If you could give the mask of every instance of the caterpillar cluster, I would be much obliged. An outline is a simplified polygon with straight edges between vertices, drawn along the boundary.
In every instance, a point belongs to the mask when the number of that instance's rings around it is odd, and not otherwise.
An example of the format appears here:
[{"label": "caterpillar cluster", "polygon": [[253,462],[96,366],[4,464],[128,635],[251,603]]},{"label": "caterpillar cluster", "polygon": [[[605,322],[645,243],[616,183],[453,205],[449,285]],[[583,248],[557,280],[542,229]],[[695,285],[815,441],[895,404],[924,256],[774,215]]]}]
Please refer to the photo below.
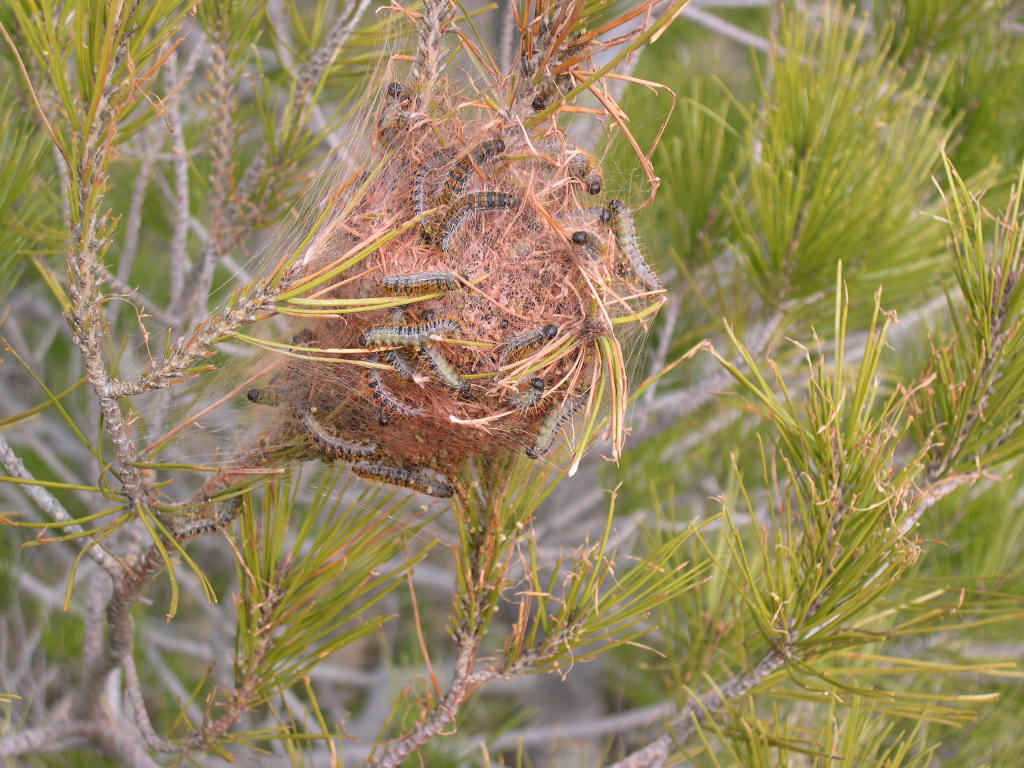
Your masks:
[{"label": "caterpillar cluster", "polygon": [[[267,383],[246,392],[248,401],[274,409],[262,446],[278,446],[281,457],[349,462],[356,475],[442,498],[453,495],[455,473],[461,461],[503,450],[519,450],[535,460],[550,453],[578,410],[594,404],[591,389],[608,364],[598,352],[598,338],[613,337],[614,317],[629,319],[660,298],[661,283],[643,256],[631,210],[617,198],[593,204],[606,186],[597,158],[566,141],[556,114],[527,130],[525,122],[569,90],[572,78],[549,73],[555,65],[586,54],[586,47],[569,37],[563,51],[544,60],[522,58],[511,108],[495,109],[442,81],[427,105],[412,81],[384,86],[373,126],[375,152],[343,182],[337,194],[337,213],[290,281],[321,272],[372,241],[383,227],[409,226],[365,257],[353,278],[346,275],[315,293],[318,302],[380,303],[380,308],[348,310],[314,319],[292,339],[291,351]],[[260,460],[274,451],[261,447]],[[339,349],[349,356],[331,359]]]}]

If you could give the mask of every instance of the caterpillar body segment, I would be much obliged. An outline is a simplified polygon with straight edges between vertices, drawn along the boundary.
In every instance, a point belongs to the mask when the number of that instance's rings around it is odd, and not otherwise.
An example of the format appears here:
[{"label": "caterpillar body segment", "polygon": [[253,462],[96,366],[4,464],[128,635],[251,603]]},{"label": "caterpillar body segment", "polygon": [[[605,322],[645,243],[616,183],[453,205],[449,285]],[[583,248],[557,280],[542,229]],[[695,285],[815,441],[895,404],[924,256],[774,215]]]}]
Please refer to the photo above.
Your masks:
[{"label": "caterpillar body segment", "polygon": [[402,350],[395,349],[383,351],[379,353],[386,363],[390,365],[401,377],[409,381],[413,381],[415,376],[415,364]]},{"label": "caterpillar body segment", "polygon": [[576,153],[570,158],[567,169],[571,176],[581,181],[589,194],[594,195],[598,194],[602,191],[604,180],[599,167],[594,158],[584,151],[574,148]]},{"label": "caterpillar body segment", "polygon": [[626,205],[618,200],[611,200],[608,206],[610,214],[610,221],[618,246],[625,256],[637,280],[649,291],[662,290],[662,285],[657,276],[644,260],[636,233],[635,225],[632,214]]},{"label": "caterpillar body segment", "polygon": [[390,421],[387,417],[389,412],[407,418],[414,418],[422,416],[426,412],[424,408],[410,405],[399,399],[383,382],[380,371],[372,369],[367,375],[368,384],[374,399],[382,409],[378,417]]},{"label": "caterpillar body segment", "polygon": [[445,293],[457,286],[459,281],[456,275],[449,271],[430,271],[418,273],[383,277],[381,283],[383,292],[389,295],[411,296],[432,293]]},{"label": "caterpillar body segment", "polygon": [[453,487],[443,476],[430,473],[423,469],[410,469],[377,463],[362,462],[354,464],[351,468],[354,474],[367,479],[408,488],[422,493],[440,498],[450,498],[453,494]]},{"label": "caterpillar body segment", "polygon": [[612,213],[608,207],[604,206],[593,206],[585,210],[588,214],[593,215],[602,225],[611,225]]},{"label": "caterpillar body segment", "polygon": [[[406,353],[399,349],[383,350],[377,354],[384,362],[388,364],[404,379],[413,381],[415,377],[415,364]],[[401,306],[389,309],[390,316],[394,324],[402,324],[405,316],[404,310]],[[384,422],[378,418],[383,427]]]},{"label": "caterpillar body segment", "polygon": [[301,424],[313,441],[326,457],[332,460],[359,461],[375,458],[380,454],[380,447],[375,443],[355,443],[331,434],[317,419],[315,407],[307,407],[303,413]]},{"label": "caterpillar body segment", "polygon": [[448,148],[436,151],[425,161],[418,166],[414,174],[412,192],[412,205],[417,216],[428,209],[427,178],[430,173],[453,158],[456,154],[455,150]]},{"label": "caterpillar body segment", "polygon": [[314,339],[314,332],[309,328],[305,328],[294,334],[291,340],[292,345],[297,346],[308,347]]},{"label": "caterpillar body segment", "polygon": [[439,243],[442,251],[446,252],[450,251],[464,219],[468,214],[478,211],[491,211],[505,209],[515,209],[519,204],[519,198],[510,194],[491,190],[471,193],[460,198],[452,205],[449,215],[440,232]]},{"label": "caterpillar body segment", "polygon": [[601,239],[591,232],[587,231],[578,231],[573,233],[571,239],[574,244],[581,247],[585,254],[592,260],[599,260],[604,253],[604,245]]},{"label": "caterpillar body segment", "polygon": [[586,397],[578,396],[568,400],[559,408],[554,408],[548,412],[541,424],[534,445],[526,450],[526,455],[532,459],[536,459],[549,452],[566,424],[586,403]]},{"label": "caterpillar body segment", "polygon": [[238,515],[241,509],[241,497],[236,496],[220,504],[220,509],[216,515],[189,521],[176,528],[172,532],[173,537],[180,542],[202,535],[226,528]]},{"label": "caterpillar body segment", "polygon": [[426,341],[419,345],[419,353],[438,381],[450,389],[454,390],[461,396],[468,396],[470,389],[470,383],[461,377],[440,349],[433,343]]},{"label": "caterpillar body segment", "polygon": [[556,336],[558,332],[558,326],[554,324],[549,324],[540,328],[524,333],[504,343],[502,351],[499,356],[499,366],[503,366],[507,361],[516,359],[535,349]]},{"label": "caterpillar body segment", "polygon": [[513,408],[524,410],[530,409],[536,406],[540,401],[542,397],[546,386],[545,382],[542,378],[536,377],[528,382],[528,387],[522,392],[510,395],[508,399]]},{"label": "caterpillar body segment", "polygon": [[249,390],[246,394],[247,399],[252,403],[270,406],[278,406],[281,402],[281,394],[279,390],[273,389],[258,389],[254,388]]},{"label": "caterpillar body segment", "polygon": [[505,151],[505,144],[503,140],[499,139],[486,140],[477,145],[470,154],[459,161],[448,173],[440,198],[444,203],[456,199],[464,193],[468,187],[472,176],[474,164],[479,166]]},{"label": "caterpillar body segment", "polygon": [[399,82],[392,82],[385,91],[385,103],[382,108],[378,120],[378,135],[385,140],[393,138],[398,130],[407,124],[410,116],[409,110],[412,100],[411,92],[405,85]]},{"label": "caterpillar body segment", "polygon": [[537,112],[541,112],[549,106],[553,99],[561,95],[560,90],[554,79],[545,76],[541,82],[534,98],[531,103],[532,109]]},{"label": "caterpillar body segment", "polygon": [[452,320],[440,319],[428,323],[417,325],[385,325],[369,327],[360,337],[360,343],[367,348],[390,346],[399,347],[406,346],[418,346],[430,340],[432,335],[441,335],[445,333],[458,334],[462,332],[460,326]]},{"label": "caterpillar body segment", "polygon": [[[453,158],[456,154],[455,150],[448,148],[435,151],[425,162],[419,165],[414,173],[411,196],[411,200],[414,212],[418,216],[424,213],[428,208],[427,180],[430,173]],[[420,227],[423,238],[428,243],[433,242],[436,237],[436,233],[433,223],[425,218],[420,220]]]}]

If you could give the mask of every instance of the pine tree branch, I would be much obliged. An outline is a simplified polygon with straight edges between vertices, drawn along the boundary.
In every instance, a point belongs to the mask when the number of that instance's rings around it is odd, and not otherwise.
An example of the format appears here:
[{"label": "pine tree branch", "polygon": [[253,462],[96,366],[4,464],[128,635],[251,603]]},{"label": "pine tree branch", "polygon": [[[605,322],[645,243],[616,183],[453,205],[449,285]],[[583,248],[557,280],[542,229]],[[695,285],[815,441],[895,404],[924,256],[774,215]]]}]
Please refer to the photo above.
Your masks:
[{"label": "pine tree branch", "polygon": [[168,742],[158,735],[154,730],[145,701],[133,654],[125,654],[122,665],[125,675],[125,689],[134,713],[135,724],[148,747],[155,751],[168,754],[184,751],[182,746]]},{"label": "pine tree branch", "polygon": [[89,729],[88,723],[81,721],[70,722],[62,721],[38,727],[26,729],[14,734],[0,736],[0,758],[10,758],[25,754],[60,751],[87,738]]},{"label": "pine tree branch", "polygon": [[642,748],[610,766],[610,768],[655,768],[662,765],[669,758],[674,743],[684,743],[700,725],[723,709],[727,703],[743,697],[786,663],[786,655],[784,651],[773,650],[766,655],[748,672],[735,676],[697,700],[689,703],[672,721],[664,733]]},{"label": "pine tree branch", "polygon": [[413,68],[413,77],[419,81],[418,102],[421,109],[432,103],[434,87],[437,81],[442,54],[442,37],[446,26],[454,14],[455,9],[451,0],[425,0],[423,12],[419,24],[418,46]]},{"label": "pine tree branch", "polygon": [[[171,136],[175,185],[175,199],[172,219],[173,225],[169,256],[171,273],[170,290],[170,308],[179,307],[184,290],[184,280],[189,264],[187,251],[190,216],[190,183],[188,165],[188,152],[185,142],[185,126],[181,115],[180,98],[175,95],[166,106],[167,123]],[[179,78],[177,52],[172,50],[165,60],[165,79],[170,90],[181,94],[185,83],[178,83]]]},{"label": "pine tree branch", "polygon": [[479,751],[480,746],[486,746],[492,753],[516,750],[521,747],[527,748],[563,742],[592,740],[620,733],[634,732],[670,717],[675,713],[675,706],[668,701],[658,704],[620,712],[610,715],[561,724],[528,727],[507,731],[495,740],[480,739],[474,746],[472,751]]},{"label": "pine tree branch", "polygon": [[[26,484],[22,487],[25,493],[55,522],[66,522],[73,519],[62,504],[48,491],[43,486]],[[31,481],[35,479],[31,474],[3,436],[0,434],[0,463],[12,477]],[[120,574],[121,566],[117,559],[92,537],[88,537],[86,541],[87,553],[94,561],[112,575]],[[72,533],[81,533],[85,531],[80,525],[75,524],[65,526],[65,530]]]},{"label": "pine tree branch", "polygon": [[[641,748],[613,764],[608,768],[658,768],[671,756],[673,745],[684,744],[697,728],[724,708],[727,703],[742,698],[790,660],[798,662],[807,660],[800,655],[796,642],[770,651],[749,670],[731,678],[694,701],[689,702],[665,727],[665,732]],[[901,538],[908,535],[924,513],[940,500],[961,486],[970,478],[966,476],[955,476],[920,491],[907,501],[907,508],[914,510],[901,525],[899,532]],[[806,638],[815,636],[834,621],[830,620],[802,631],[791,627],[791,634]],[[884,567],[866,580],[862,588],[867,588],[882,575]],[[813,620],[813,608],[807,612],[808,619]],[[824,598],[814,601],[820,606]]]},{"label": "pine tree branch", "polygon": [[682,16],[695,23],[724,38],[753,49],[766,53],[772,53],[772,44],[770,40],[729,22],[692,4],[683,11]]},{"label": "pine tree branch", "polygon": [[441,702],[432,710],[431,714],[406,736],[390,743],[381,757],[368,763],[371,768],[398,768],[410,754],[441,733],[454,722],[462,705],[479,682],[474,682],[472,671],[479,645],[479,637],[475,635],[468,635],[461,641],[455,666],[448,690]]},{"label": "pine tree branch", "polygon": [[[297,114],[302,107],[308,109],[325,124],[319,105],[314,103],[313,94],[327,71],[356,30],[365,12],[371,4],[371,0],[358,0],[349,13],[338,17],[327,34],[323,42],[295,74],[296,86],[286,114]],[[264,145],[253,161],[247,168],[238,185],[235,218],[243,226],[251,220],[256,209],[250,201],[260,181],[270,172],[277,168],[283,158],[270,157],[270,145]],[[282,51],[282,62],[287,69],[293,62],[287,51]],[[283,20],[272,3],[267,10],[281,24]]]}]

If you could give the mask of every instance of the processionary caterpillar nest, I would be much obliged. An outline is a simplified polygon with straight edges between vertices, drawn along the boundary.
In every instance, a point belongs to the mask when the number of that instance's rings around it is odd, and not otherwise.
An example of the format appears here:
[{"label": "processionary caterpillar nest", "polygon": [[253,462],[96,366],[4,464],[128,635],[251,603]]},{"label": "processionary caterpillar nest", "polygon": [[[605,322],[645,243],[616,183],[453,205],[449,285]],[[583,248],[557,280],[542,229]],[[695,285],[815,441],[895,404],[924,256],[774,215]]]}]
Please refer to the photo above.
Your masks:
[{"label": "processionary caterpillar nest", "polygon": [[[621,201],[605,199],[603,172],[595,157],[568,142],[557,112],[527,128],[533,117],[574,83],[552,69],[571,55],[586,62],[586,47],[563,35],[559,48],[555,28],[542,29],[506,81],[484,93],[469,93],[442,78],[422,92],[412,80],[383,85],[374,126],[374,155],[333,190],[325,222],[302,254],[287,265],[282,284],[292,312],[309,319],[284,350],[287,358],[272,376],[248,392],[248,400],[277,408],[271,429],[246,459],[268,464],[286,457],[350,461],[356,474],[442,496],[451,495],[453,470],[463,460],[504,450],[522,450],[533,459],[547,455],[576,411],[597,409],[602,380],[614,374],[615,357],[601,351],[602,338],[617,346],[616,329],[641,318],[662,301],[661,284],[642,256],[629,210]],[[507,93],[504,106],[494,102],[499,93]]]}]

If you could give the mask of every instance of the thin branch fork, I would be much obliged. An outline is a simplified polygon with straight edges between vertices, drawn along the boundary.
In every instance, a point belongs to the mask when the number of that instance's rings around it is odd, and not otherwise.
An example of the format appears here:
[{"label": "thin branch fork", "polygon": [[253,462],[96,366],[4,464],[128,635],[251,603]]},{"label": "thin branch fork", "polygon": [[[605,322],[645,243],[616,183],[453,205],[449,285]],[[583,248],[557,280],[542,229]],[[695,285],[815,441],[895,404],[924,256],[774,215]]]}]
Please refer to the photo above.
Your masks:
[{"label": "thin branch fork", "polygon": [[[788,644],[784,647],[771,650],[751,669],[732,678],[701,697],[688,703],[665,727],[665,732],[643,747],[608,767],[611,768],[656,768],[664,763],[671,754],[674,745],[685,742],[700,725],[723,709],[727,703],[747,695],[770,675],[785,665],[789,659],[799,660],[795,644]],[[910,533],[926,511],[931,508],[941,499],[977,476],[955,475],[917,492],[911,507],[916,507],[899,529],[899,536],[904,537]],[[821,632],[827,622],[802,633],[805,638]],[[865,587],[881,576],[882,568],[866,581]]]},{"label": "thin branch fork", "polygon": [[471,634],[460,643],[459,651],[448,692],[442,700],[434,709],[429,718],[416,727],[410,734],[391,743],[381,758],[368,762],[370,768],[397,768],[413,752],[435,736],[439,735],[454,721],[462,705],[479,682],[473,678],[473,667],[479,646],[479,637]]},{"label": "thin branch fork", "polygon": [[0,737],[0,758],[11,758],[24,754],[62,751],[87,739],[95,744],[108,756],[124,765],[136,768],[160,768],[159,764],[147,753],[143,745],[133,739],[124,724],[105,717],[101,719],[61,721],[44,726],[25,730],[15,734]]},{"label": "thin branch fork", "polygon": [[[55,522],[66,522],[73,518],[56,497],[40,485],[25,484],[24,492]],[[12,477],[30,481],[35,480],[31,474],[3,436],[0,434],[0,463]],[[120,573],[121,566],[117,559],[90,537],[86,544],[88,555],[110,574],[115,575]],[[84,530],[79,524],[64,526],[68,532],[80,533]]]}]

